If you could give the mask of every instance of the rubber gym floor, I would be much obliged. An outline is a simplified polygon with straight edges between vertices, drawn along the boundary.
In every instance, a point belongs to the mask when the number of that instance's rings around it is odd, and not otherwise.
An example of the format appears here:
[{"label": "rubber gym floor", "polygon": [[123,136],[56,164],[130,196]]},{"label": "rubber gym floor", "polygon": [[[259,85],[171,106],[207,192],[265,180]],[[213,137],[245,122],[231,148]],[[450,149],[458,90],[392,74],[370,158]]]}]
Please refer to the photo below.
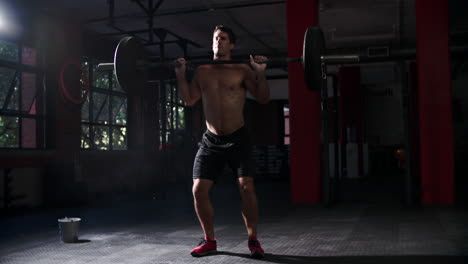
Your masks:
[{"label": "rubber gym floor", "polygon": [[[169,188],[163,193],[153,193],[134,195],[116,195],[99,199],[92,206],[31,211],[24,214],[15,213],[4,216],[0,219],[0,263],[22,264],[31,263],[46,263],[75,264],[81,263],[112,264],[124,263],[141,264],[204,263],[359,263],[422,263],[468,263],[468,210],[454,207],[406,207],[399,203],[383,202],[344,202],[328,207],[317,205],[298,205],[289,202],[289,185],[285,182],[258,182],[257,187],[260,209],[259,238],[266,253],[264,260],[249,259],[245,230],[240,213],[239,195],[234,183],[223,183],[214,187],[212,194],[219,253],[200,258],[194,258],[188,253],[203,238],[192,204],[192,200],[189,187]],[[82,218],[78,243],[64,243],[60,241],[57,220],[66,216]]]}]

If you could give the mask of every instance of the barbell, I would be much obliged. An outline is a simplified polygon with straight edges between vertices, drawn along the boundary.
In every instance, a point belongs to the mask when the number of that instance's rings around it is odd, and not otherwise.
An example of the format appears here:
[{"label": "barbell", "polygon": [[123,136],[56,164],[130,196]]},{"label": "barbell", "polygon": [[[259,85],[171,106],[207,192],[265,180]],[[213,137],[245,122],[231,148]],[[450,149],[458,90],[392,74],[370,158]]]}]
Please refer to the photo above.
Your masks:
[{"label": "barbell", "polygon": [[[124,91],[128,91],[134,87],[142,87],[146,82],[146,72],[148,68],[155,67],[175,67],[174,62],[155,62],[149,63],[147,57],[144,47],[139,41],[132,37],[125,37],[119,42],[115,51],[113,63],[102,63],[98,65],[98,70],[114,70],[118,83]],[[322,31],[319,27],[311,27],[306,30],[303,45],[303,50],[301,58],[287,58],[269,59],[260,63],[272,63],[301,62],[304,69],[305,81],[309,90],[319,90],[321,81],[326,77],[324,66],[328,63],[338,60],[342,63],[359,61],[359,56],[341,56],[338,58],[335,56],[328,57],[324,55],[325,49],[325,44]],[[213,60],[189,61],[188,64],[196,65],[213,64],[249,64],[251,59],[228,60],[224,61]]]},{"label": "barbell", "polygon": [[[270,63],[301,62],[304,69],[305,82],[308,89],[317,91],[321,89],[321,84],[326,77],[326,65],[337,64],[362,63],[415,59],[416,55],[416,49],[390,50],[384,46],[383,52],[379,51],[371,55],[370,49],[367,56],[355,54],[345,55],[340,54],[334,55],[325,55],[325,42],[322,30],[318,27],[311,27],[306,30],[304,37],[302,57],[298,58],[287,58],[269,59],[262,63]],[[126,91],[143,87],[146,83],[147,69],[153,67],[175,67],[175,62],[153,62],[149,63],[144,47],[138,40],[132,37],[125,37],[119,42],[115,51],[113,63],[102,63],[98,65],[98,69],[103,70],[114,70],[118,82],[122,89]],[[188,62],[189,65],[218,64],[250,64],[250,59],[243,60],[228,60],[224,61],[212,60],[192,61]],[[468,53],[468,47],[451,47],[452,53]]]}]

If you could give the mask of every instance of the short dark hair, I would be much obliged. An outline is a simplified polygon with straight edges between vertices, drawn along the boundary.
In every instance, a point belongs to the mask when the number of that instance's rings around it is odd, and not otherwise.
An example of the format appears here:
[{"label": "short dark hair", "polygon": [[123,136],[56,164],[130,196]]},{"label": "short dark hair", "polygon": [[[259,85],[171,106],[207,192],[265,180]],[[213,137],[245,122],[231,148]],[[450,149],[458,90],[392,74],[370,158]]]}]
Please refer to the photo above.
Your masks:
[{"label": "short dark hair", "polygon": [[214,30],[213,33],[213,34],[218,30],[223,31],[221,32],[226,32],[228,34],[230,42],[231,43],[235,44],[236,40],[236,37],[234,33],[231,28],[228,27],[223,25],[217,25]]}]

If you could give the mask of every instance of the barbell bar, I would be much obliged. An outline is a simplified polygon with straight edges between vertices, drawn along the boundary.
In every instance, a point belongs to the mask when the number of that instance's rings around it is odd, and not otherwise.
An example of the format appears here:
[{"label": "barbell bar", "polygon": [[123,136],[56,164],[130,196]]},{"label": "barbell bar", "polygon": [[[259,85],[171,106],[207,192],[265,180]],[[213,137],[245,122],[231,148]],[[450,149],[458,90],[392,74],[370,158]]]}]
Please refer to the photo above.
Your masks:
[{"label": "barbell bar", "polygon": [[[185,62],[189,65],[204,65],[211,64],[215,65],[224,64],[249,64],[251,59],[234,59],[232,60],[199,60],[189,61]],[[141,61],[136,63],[138,68],[139,66],[142,70],[148,67],[160,68],[169,67],[175,67],[177,62],[172,61],[160,62],[156,62],[146,63]],[[296,62],[300,62],[303,60],[300,58],[288,58],[284,59],[268,59],[263,61],[259,61],[258,64],[273,63]],[[99,63],[96,68],[101,71],[114,70],[115,64],[113,63]]]}]

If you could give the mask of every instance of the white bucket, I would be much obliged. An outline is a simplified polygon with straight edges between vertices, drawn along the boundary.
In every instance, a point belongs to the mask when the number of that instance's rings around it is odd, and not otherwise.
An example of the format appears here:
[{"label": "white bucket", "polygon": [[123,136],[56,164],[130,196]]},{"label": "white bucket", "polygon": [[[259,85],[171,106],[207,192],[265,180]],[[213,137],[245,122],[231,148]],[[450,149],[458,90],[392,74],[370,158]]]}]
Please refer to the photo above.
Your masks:
[{"label": "white bucket", "polygon": [[64,217],[66,218],[58,219],[59,228],[59,232],[61,236],[61,240],[65,243],[73,243],[78,242],[78,233],[81,219],[79,218],[70,218]]}]

